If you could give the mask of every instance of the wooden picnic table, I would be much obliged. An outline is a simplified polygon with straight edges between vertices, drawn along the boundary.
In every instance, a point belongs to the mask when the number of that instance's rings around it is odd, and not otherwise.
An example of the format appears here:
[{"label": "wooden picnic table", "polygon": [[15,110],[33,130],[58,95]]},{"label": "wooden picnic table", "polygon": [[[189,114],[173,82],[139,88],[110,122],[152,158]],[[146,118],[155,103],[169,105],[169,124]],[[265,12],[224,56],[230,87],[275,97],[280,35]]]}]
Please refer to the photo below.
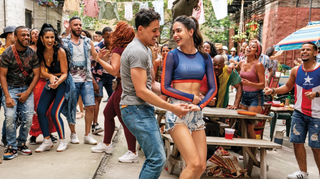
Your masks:
[{"label": "wooden picnic table", "polygon": [[[202,116],[207,117],[211,120],[215,121],[221,118],[236,119],[240,119],[241,131],[242,136],[243,138],[247,138],[247,127],[246,123],[244,119],[249,120],[267,120],[267,119],[271,120],[273,118],[271,117],[266,115],[260,114],[254,115],[256,116],[242,115],[237,113],[237,110],[233,110],[224,108],[216,108],[206,107],[202,110],[204,115]],[[250,159],[248,162],[248,155],[256,156],[255,155],[255,151],[254,154],[247,150],[243,150],[243,156],[244,160],[243,161],[245,169],[247,166],[249,175],[251,174],[253,165],[253,161]],[[157,107],[155,107],[155,114],[157,114],[157,119],[160,124],[161,119],[163,116],[167,111],[164,109]]]}]

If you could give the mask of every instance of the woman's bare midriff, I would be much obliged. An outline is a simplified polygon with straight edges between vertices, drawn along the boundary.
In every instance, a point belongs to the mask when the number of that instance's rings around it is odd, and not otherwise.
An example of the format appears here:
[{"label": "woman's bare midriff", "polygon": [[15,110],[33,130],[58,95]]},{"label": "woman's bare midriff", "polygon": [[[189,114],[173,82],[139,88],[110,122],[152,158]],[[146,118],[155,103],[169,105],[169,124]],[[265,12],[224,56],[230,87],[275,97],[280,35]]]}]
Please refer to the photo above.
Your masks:
[{"label": "woman's bare midriff", "polygon": [[191,94],[198,96],[200,96],[200,87],[201,83],[191,82],[193,83],[177,83],[173,84],[173,88],[174,88],[180,91]]}]

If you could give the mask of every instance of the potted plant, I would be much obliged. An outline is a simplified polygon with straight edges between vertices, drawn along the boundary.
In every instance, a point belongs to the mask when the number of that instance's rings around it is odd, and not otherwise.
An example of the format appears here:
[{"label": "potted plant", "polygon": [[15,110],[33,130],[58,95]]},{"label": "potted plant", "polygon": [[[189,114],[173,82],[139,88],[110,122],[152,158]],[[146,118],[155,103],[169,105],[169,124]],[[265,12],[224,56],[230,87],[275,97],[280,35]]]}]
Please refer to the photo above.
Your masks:
[{"label": "potted plant", "polygon": [[57,7],[59,3],[57,0],[38,0],[37,3],[39,6],[49,6],[53,7],[53,6]]},{"label": "potted plant", "polygon": [[234,42],[243,43],[245,40],[246,42],[247,36],[245,32],[241,32],[240,34],[235,35],[230,38],[232,38]]},{"label": "potted plant", "polygon": [[249,33],[249,39],[255,39],[258,33],[259,25],[257,22],[253,21],[250,22],[246,24],[247,30],[248,35]]},{"label": "potted plant", "polygon": [[259,25],[257,22],[253,21],[250,22],[245,25],[250,28],[251,31],[256,31],[258,29]]}]

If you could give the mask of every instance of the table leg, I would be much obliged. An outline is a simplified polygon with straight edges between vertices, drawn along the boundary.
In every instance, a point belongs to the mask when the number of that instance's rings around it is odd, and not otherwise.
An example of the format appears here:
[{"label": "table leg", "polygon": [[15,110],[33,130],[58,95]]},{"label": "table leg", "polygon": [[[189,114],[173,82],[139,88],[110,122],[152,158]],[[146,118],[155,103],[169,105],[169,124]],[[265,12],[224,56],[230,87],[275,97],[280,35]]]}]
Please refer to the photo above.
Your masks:
[{"label": "table leg", "polygon": [[266,163],[267,157],[267,152],[265,148],[260,148],[260,179],[267,179],[267,161]]},{"label": "table leg", "polygon": [[278,113],[276,112],[274,112],[274,116],[271,123],[270,139],[271,142],[273,139],[275,129],[276,123],[278,117]]},{"label": "table leg", "polygon": [[168,165],[169,161],[170,160],[168,160],[170,156],[171,152],[170,144],[169,140],[165,140],[166,155],[166,160],[167,158],[166,165],[167,169],[168,167],[169,163]]},{"label": "table leg", "polygon": [[162,116],[163,118],[164,114],[158,114],[157,116],[157,120],[159,127],[160,127]]},{"label": "table leg", "polygon": [[250,156],[247,167],[248,171],[248,174],[250,177],[253,169],[253,164],[256,160],[257,163],[256,157],[257,149],[258,148],[255,147],[251,148],[251,151],[248,147],[249,151],[248,153]]},{"label": "table leg", "polygon": [[[242,119],[240,120],[241,124],[241,134],[243,138],[247,138],[247,127],[246,123],[244,119]],[[247,168],[248,156],[245,150],[243,148],[243,158],[244,168]]]},{"label": "table leg", "polygon": [[179,152],[175,144],[174,143],[172,153],[170,157],[169,156],[168,167],[168,173],[171,174],[172,174],[175,166],[177,162]]}]

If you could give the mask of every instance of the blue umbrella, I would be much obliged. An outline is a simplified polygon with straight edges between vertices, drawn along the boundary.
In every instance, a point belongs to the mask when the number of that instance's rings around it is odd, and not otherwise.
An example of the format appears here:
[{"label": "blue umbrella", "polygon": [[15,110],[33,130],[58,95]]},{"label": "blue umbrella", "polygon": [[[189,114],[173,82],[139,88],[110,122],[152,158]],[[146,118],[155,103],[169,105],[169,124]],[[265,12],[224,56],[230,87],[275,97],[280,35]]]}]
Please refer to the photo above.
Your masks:
[{"label": "blue umbrella", "polygon": [[288,50],[292,50],[301,49],[302,44],[305,42],[312,42],[319,46],[320,44],[320,21],[316,21],[312,22],[309,22],[307,26],[295,32],[288,36],[277,44],[275,47],[275,48],[277,51],[282,50],[286,51]]}]

